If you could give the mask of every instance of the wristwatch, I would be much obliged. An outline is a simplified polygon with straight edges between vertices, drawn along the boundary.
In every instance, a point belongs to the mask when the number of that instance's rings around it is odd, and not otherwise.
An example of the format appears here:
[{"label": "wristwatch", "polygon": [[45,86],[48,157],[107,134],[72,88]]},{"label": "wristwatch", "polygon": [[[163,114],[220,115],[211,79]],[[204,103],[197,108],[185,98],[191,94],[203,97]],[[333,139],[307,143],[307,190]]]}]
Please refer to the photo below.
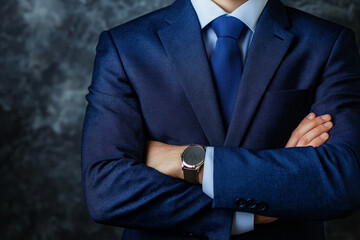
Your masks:
[{"label": "wristwatch", "polygon": [[205,158],[206,148],[205,146],[195,144],[191,144],[185,149],[181,155],[183,174],[184,172],[184,177],[185,181],[186,181],[193,184],[199,184],[199,181],[198,176],[199,170],[204,163]]}]

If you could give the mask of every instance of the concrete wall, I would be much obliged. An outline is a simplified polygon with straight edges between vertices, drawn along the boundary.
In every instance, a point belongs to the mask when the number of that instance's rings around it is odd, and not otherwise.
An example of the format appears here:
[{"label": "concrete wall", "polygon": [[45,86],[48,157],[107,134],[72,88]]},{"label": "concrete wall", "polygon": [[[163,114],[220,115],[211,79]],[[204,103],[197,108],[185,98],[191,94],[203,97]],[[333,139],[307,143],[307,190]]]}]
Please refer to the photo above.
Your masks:
[{"label": "concrete wall", "polygon": [[[99,32],[171,3],[172,0],[0,0],[0,151],[0,239],[119,239],[122,232],[120,228],[102,226],[94,223],[89,219],[84,203],[81,185],[80,166],[80,141],[82,124],[86,102],[84,96],[90,83],[94,54]],[[287,0],[288,4],[353,28],[360,41],[360,0],[338,0]],[[329,240],[349,240],[360,239],[360,213],[348,218],[327,223],[327,235]]]}]

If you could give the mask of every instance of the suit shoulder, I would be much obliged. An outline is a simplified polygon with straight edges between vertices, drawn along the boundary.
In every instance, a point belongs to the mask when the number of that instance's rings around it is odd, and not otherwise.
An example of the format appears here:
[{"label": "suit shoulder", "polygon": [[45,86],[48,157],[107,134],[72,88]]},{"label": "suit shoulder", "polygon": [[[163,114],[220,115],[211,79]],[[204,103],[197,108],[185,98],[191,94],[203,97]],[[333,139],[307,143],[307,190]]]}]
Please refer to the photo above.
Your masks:
[{"label": "suit shoulder", "polygon": [[135,37],[139,35],[143,36],[147,34],[151,34],[161,27],[164,22],[163,20],[167,12],[171,5],[164,7],[133,19],[126,22],[110,29],[107,31],[113,36],[114,40],[120,37],[123,38],[131,38]]},{"label": "suit shoulder", "polygon": [[286,6],[287,10],[288,17],[291,23],[291,31],[298,35],[303,36],[311,37],[315,39],[318,38],[325,40],[327,39],[332,41],[336,40],[339,35],[344,29],[345,27],[336,23],[334,23],[316,16],[308,13],[301,10]]}]

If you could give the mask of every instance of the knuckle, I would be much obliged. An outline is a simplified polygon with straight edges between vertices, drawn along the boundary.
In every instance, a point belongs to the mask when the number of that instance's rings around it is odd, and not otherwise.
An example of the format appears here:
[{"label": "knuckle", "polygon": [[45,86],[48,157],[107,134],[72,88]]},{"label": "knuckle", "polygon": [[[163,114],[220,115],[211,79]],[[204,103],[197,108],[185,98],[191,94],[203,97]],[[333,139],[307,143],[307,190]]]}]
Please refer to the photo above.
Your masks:
[{"label": "knuckle", "polygon": [[324,120],[320,117],[317,117],[314,122],[315,122],[316,125],[322,124]]},{"label": "knuckle", "polygon": [[322,133],[326,132],[327,128],[323,125],[320,125],[314,129],[316,135],[318,135]]},{"label": "knuckle", "polygon": [[304,127],[302,126],[297,127],[294,131],[293,129],[293,132],[294,136],[301,137],[304,133]]},{"label": "knuckle", "polygon": [[309,142],[308,138],[303,136],[303,137],[300,138],[299,143],[302,144],[307,144]]},{"label": "knuckle", "polygon": [[301,134],[299,130],[294,130],[292,133],[291,137],[294,138],[300,138],[301,136]]}]

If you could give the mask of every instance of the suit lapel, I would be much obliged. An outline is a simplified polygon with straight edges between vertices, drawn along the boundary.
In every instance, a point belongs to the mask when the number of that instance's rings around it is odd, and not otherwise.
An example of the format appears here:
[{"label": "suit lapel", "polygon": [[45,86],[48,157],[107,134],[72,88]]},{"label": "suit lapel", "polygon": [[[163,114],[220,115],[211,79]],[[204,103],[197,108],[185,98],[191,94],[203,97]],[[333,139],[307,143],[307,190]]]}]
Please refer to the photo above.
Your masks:
[{"label": "suit lapel", "polygon": [[295,36],[284,28],[289,25],[286,14],[284,5],[278,0],[269,0],[260,18],[251,44],[248,53],[244,68],[243,75],[241,80],[231,121],[224,145],[237,147],[241,144],[254,116],[257,108],[274,74],[291,44]]},{"label": "suit lapel", "polygon": [[168,26],[161,28],[157,33],[162,43],[169,58],[172,63],[186,95],[190,103],[211,146],[219,146],[223,145],[225,137],[225,129],[223,123],[220,107],[218,103],[215,86],[213,80],[211,70],[207,56],[201,33],[201,28],[196,13],[189,0],[177,0],[171,7],[168,12],[168,16],[165,20]]}]

